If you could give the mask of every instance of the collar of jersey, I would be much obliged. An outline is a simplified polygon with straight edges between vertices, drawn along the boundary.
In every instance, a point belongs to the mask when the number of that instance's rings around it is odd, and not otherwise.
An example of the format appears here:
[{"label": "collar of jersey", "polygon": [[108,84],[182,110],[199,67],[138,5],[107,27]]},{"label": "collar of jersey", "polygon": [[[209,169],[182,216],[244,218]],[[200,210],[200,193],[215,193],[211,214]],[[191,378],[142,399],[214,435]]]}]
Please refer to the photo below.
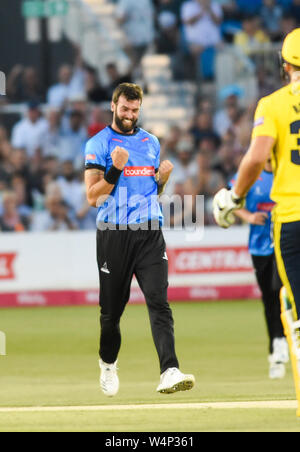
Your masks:
[{"label": "collar of jersey", "polygon": [[140,129],[139,127],[135,127],[134,132],[132,134],[128,134],[122,133],[116,131],[110,126],[108,126],[112,132],[118,135],[129,137],[134,136],[138,133],[139,133]]}]

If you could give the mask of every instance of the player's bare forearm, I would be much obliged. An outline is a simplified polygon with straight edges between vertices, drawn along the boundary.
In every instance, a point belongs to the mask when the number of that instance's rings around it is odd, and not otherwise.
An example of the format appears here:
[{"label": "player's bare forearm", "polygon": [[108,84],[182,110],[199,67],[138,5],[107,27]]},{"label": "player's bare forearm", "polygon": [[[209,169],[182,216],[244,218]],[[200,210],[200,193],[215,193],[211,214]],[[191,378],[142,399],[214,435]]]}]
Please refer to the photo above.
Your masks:
[{"label": "player's bare forearm", "polygon": [[156,178],[158,186],[158,195],[161,195],[163,193],[166,186],[168,182],[170,176],[166,177],[161,177],[159,171]]},{"label": "player's bare forearm", "polygon": [[243,159],[240,166],[238,174],[238,178],[236,183],[234,187],[234,191],[237,196],[241,198],[246,196],[249,190],[256,181],[260,175],[263,170],[266,163],[271,154],[275,142],[274,138],[270,137],[265,137],[261,136],[254,139],[251,143],[250,149]]},{"label": "player's bare forearm", "polygon": [[96,169],[89,169],[85,171],[85,180],[87,200],[90,206],[94,207],[98,207],[103,204],[112,191],[115,185],[110,184],[104,180],[104,172],[100,170]]},{"label": "player's bare forearm", "polygon": [[251,212],[250,212],[246,209],[239,209],[234,212],[235,215],[243,221],[247,223],[251,222],[250,221],[251,216]]},{"label": "player's bare forearm", "polygon": [[238,177],[237,181],[234,187],[234,190],[237,195],[242,198],[246,196],[249,190],[256,181],[264,168],[265,162],[259,162],[253,161],[249,152],[244,158],[241,163],[239,170]]},{"label": "player's bare forearm", "polygon": [[87,169],[85,172],[85,180],[87,196],[87,199],[90,205],[94,207],[98,207],[105,202],[108,197],[111,193],[118,181],[127,162],[128,162],[129,154],[127,150],[118,146],[117,146],[111,154],[113,165],[109,170],[104,176],[104,172],[96,168]]},{"label": "player's bare forearm", "polygon": [[266,222],[268,218],[268,213],[263,211],[251,212],[244,208],[235,211],[234,214],[241,219],[247,223],[253,225],[265,226]]}]

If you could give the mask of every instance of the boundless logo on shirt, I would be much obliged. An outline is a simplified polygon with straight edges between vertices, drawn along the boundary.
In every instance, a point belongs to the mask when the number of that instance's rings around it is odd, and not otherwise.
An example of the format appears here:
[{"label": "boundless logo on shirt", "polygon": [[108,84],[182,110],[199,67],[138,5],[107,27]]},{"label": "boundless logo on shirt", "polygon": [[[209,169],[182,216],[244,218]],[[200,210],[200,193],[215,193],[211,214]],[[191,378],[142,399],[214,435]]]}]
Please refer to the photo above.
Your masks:
[{"label": "boundless logo on shirt", "polygon": [[155,178],[155,170],[154,166],[150,167],[125,167],[124,170],[124,174],[126,177],[139,176],[154,176]]},{"label": "boundless logo on shirt", "polygon": [[117,184],[106,201],[98,208],[97,224],[103,223],[111,223],[120,225],[145,223],[151,220],[157,220],[162,226],[163,220],[162,212],[159,205],[157,193],[157,184],[155,178],[155,174],[159,167],[160,161],[160,145],[158,139],[154,136],[142,129],[136,129],[135,133],[131,135],[120,134],[116,132],[110,127],[106,128],[89,140],[86,146],[85,153],[86,168],[91,168],[96,167],[107,173],[113,164],[111,154],[117,146],[121,146],[127,150],[129,154],[129,158],[127,164],[122,173]]}]

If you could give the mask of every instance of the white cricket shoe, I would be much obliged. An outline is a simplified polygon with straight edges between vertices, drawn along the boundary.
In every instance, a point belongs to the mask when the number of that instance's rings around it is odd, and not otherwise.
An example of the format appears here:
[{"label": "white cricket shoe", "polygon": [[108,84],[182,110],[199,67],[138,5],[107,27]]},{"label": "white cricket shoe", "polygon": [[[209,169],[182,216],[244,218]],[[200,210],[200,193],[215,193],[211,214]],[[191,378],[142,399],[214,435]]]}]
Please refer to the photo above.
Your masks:
[{"label": "white cricket shoe", "polygon": [[270,365],[269,372],[269,378],[274,380],[277,379],[282,379],[285,377],[286,373],[285,365],[289,360],[288,344],[285,338],[276,338],[273,342],[273,354],[269,356],[269,361]]},{"label": "white cricket shoe", "polygon": [[283,338],[278,338],[274,339],[273,344],[273,354],[275,358],[276,362],[287,363],[289,362],[289,351],[288,344],[286,338],[282,337]]},{"label": "white cricket shoe", "polygon": [[283,363],[274,362],[274,357],[275,356],[271,355],[269,357],[270,368],[269,366],[269,377],[271,380],[275,380],[282,379],[285,377],[286,373],[285,364]]},{"label": "white cricket shoe", "polygon": [[162,374],[160,379],[160,383],[156,391],[165,394],[169,394],[174,393],[180,391],[184,391],[189,390],[193,388],[195,384],[195,377],[192,375],[188,375],[184,374],[177,368],[169,368]]},{"label": "white cricket shoe", "polygon": [[100,384],[102,391],[106,396],[111,397],[115,396],[118,393],[119,389],[119,379],[117,373],[117,361],[113,364],[109,364],[105,363],[101,360],[99,360],[99,365],[101,370],[100,383]]}]

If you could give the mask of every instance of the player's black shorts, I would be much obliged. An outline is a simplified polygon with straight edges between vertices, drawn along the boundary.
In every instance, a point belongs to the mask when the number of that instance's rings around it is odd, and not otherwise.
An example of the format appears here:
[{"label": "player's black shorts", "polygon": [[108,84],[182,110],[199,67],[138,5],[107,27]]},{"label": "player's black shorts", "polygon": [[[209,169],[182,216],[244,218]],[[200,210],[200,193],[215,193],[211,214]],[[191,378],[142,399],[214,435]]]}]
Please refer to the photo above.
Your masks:
[{"label": "player's black shorts", "polygon": [[147,294],[151,294],[155,291],[167,299],[168,279],[168,262],[166,252],[166,244],[161,229],[155,230],[128,230],[97,230],[97,257],[100,279],[100,305],[105,312],[111,311],[116,315],[121,315],[128,300],[130,295],[130,289],[133,276],[134,274],[146,298]]}]

